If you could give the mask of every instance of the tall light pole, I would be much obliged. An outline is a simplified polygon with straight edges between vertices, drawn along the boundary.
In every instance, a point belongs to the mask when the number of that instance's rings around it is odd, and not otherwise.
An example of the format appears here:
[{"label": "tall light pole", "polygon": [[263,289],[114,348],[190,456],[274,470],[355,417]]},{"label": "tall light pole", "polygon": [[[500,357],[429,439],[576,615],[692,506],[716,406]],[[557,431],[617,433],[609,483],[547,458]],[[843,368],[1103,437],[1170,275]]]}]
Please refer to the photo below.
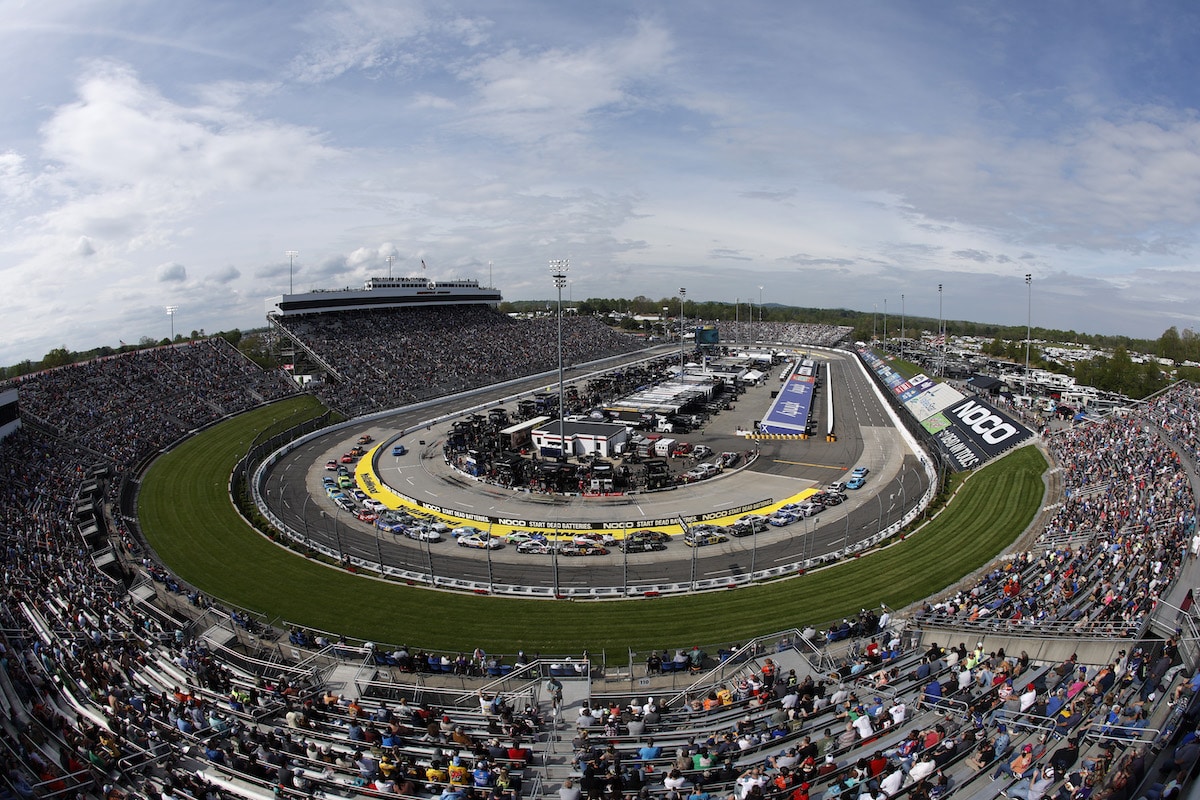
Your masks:
[{"label": "tall light pole", "polygon": [[388,255],[385,260],[387,261],[388,267],[388,278],[391,279],[393,275],[392,269],[394,263],[396,259],[395,255]]},{"label": "tall light pole", "polygon": [[735,320],[734,335],[733,337],[735,342],[738,340],[740,332],[740,296],[735,299]]},{"label": "tall light pole", "polygon": [[175,336],[173,322],[174,316],[178,310],[178,306],[174,305],[167,305],[165,309],[170,321],[170,341],[174,341]]},{"label": "tall light pole", "polygon": [[293,273],[294,259],[299,256],[299,251],[295,250],[287,250],[285,253],[289,260],[289,294],[294,293],[293,282]]},{"label": "tall light pole", "polygon": [[761,285],[758,286],[760,296],[759,311],[759,326],[760,330],[761,328],[763,312],[763,295],[762,295],[764,287]]},{"label": "tall light pole", "polygon": [[559,387],[559,406],[560,462],[565,462],[566,458],[565,445],[565,427],[564,420],[565,412],[564,389],[563,350],[562,328],[563,324],[562,305],[562,290],[567,282],[566,274],[569,268],[569,261],[565,259],[556,259],[549,262],[552,275],[557,291],[558,317],[558,365]]},{"label": "tall light pole", "polygon": [[1030,272],[1025,275],[1025,281],[1027,288],[1027,327],[1025,372],[1026,394],[1029,390],[1030,351],[1031,329],[1031,292],[1032,276]]},{"label": "tall light pole", "polygon": [[684,305],[686,294],[686,288],[681,287],[680,290],[680,348],[680,380],[683,380],[685,367],[684,344],[684,332],[685,328],[684,311]]},{"label": "tall light pole", "polygon": [[901,345],[901,359],[904,360],[905,350],[905,341],[906,337],[905,326],[905,297],[903,293],[901,294],[902,306],[902,322]]},{"label": "tall light pole", "polygon": [[872,336],[872,347],[874,347],[877,337],[878,313],[878,302],[873,305],[873,315],[872,319],[873,323]]},{"label": "tall light pole", "polygon": [[943,284],[938,283],[939,307],[938,334],[940,345],[937,373],[939,377],[944,377],[945,336],[944,325],[942,315],[942,310]]},{"label": "tall light pole", "polygon": [[887,321],[887,299],[885,298],[883,302],[884,304],[883,327],[883,337],[884,349],[887,349],[888,336]]}]

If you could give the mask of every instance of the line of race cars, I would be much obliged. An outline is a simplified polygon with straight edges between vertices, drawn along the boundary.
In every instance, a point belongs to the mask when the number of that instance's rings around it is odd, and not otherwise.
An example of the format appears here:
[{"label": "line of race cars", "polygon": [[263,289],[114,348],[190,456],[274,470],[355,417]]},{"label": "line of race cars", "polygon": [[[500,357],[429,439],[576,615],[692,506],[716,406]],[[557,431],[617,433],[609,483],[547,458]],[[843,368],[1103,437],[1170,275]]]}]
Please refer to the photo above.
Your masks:
[{"label": "line of race cars", "polygon": [[[337,506],[381,531],[429,543],[442,541],[445,534],[463,548],[493,550],[512,544],[520,554],[558,554],[566,556],[603,556],[618,548],[626,553],[651,552],[665,550],[670,539],[669,534],[648,529],[632,531],[619,540],[609,534],[595,533],[572,534],[570,538],[552,538],[541,532],[517,530],[503,536],[494,536],[472,525],[453,526],[436,516],[416,510],[390,509],[355,486],[350,467],[363,453],[362,446],[372,442],[370,434],[363,434],[356,445],[339,460],[327,461],[325,469],[338,473],[321,480],[327,495]],[[769,516],[747,513],[729,526],[702,524],[689,527],[682,538],[686,546],[701,547],[726,542],[729,538],[749,536],[772,527],[784,527],[804,518],[814,516],[830,506],[838,505],[846,499],[845,490],[862,488],[869,470],[865,467],[855,467],[846,483],[836,482],[811,496],[804,503],[788,503]],[[407,451],[398,444],[392,455],[402,455]]]}]

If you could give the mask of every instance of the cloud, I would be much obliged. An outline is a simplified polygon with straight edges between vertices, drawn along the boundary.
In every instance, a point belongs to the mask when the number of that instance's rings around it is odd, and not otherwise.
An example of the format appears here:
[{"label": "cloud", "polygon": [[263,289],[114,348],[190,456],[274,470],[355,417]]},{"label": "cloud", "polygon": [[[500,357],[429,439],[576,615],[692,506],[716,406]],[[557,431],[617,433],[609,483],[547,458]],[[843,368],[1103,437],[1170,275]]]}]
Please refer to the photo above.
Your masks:
[{"label": "cloud", "polygon": [[156,280],[160,282],[181,283],[187,280],[187,275],[186,270],[183,265],[173,262],[161,264],[156,270]]},{"label": "cloud", "polygon": [[75,253],[83,257],[86,257],[94,255],[96,251],[90,238],[86,236],[81,236],[75,248]]},{"label": "cloud", "polygon": [[241,277],[241,272],[235,267],[231,265],[217,271],[210,276],[210,280],[222,284],[228,284],[236,280]]},{"label": "cloud", "polygon": [[674,59],[671,35],[665,27],[645,19],[638,20],[630,36],[601,40],[583,48],[546,47],[522,49],[515,47],[466,63],[456,74],[474,88],[473,124],[486,124],[491,131],[513,140],[557,146],[573,143],[605,119],[660,105],[646,87],[662,75]]},{"label": "cloud", "polygon": [[739,250],[724,248],[714,248],[709,250],[709,257],[715,259],[723,259],[743,261],[752,261],[751,257],[745,255]]},{"label": "cloud", "polygon": [[[301,23],[300,29],[308,35],[305,48],[293,61],[289,69],[290,77],[304,83],[318,83],[332,80],[352,71],[361,71],[375,75],[391,73],[417,62],[402,44],[430,31],[431,22],[420,2],[404,2],[374,3],[363,0],[332,4],[314,13]],[[478,33],[460,24],[465,35],[473,37]]]}]

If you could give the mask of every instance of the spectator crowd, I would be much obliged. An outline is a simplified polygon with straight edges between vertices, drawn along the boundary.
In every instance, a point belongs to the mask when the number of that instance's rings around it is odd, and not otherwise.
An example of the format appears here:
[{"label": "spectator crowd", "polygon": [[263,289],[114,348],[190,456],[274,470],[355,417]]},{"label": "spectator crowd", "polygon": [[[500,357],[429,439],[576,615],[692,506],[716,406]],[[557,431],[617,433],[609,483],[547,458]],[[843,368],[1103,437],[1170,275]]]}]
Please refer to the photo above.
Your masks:
[{"label": "spectator crowd", "polygon": [[[512,318],[485,304],[428,308],[356,311],[278,318],[277,324],[304,349],[314,354],[337,375],[316,390],[326,404],[353,416],[556,369],[558,364],[558,317]],[[638,350],[643,343],[591,317],[563,317],[563,363],[568,366]]]},{"label": "spectator crowd", "polygon": [[[974,625],[979,645],[902,647],[892,632],[867,625],[843,655],[822,660],[823,670],[803,675],[761,656],[693,691],[684,702],[627,696],[579,708],[571,750],[576,779],[563,783],[560,799],[658,797],[664,800],[853,798],[938,798],[967,785],[984,797],[1003,790],[1011,797],[1126,798],[1145,785],[1147,797],[1167,797],[1188,784],[1200,748],[1193,702],[1200,680],[1182,667],[1178,640],[1126,648],[1111,664],[1034,664],[1027,655],[985,650],[987,630],[1125,635],[1138,629],[1194,552],[1195,502],[1186,470],[1168,442],[1192,457],[1200,391],[1181,385],[1148,406],[1146,414],[1081,425],[1049,438],[1069,492],[1034,550],[1018,554],[951,599],[927,606],[918,621]],[[100,570],[71,513],[81,485],[99,459],[122,471],[198,426],[295,390],[282,375],[260,372],[220,339],[154,349],[29,376],[20,382],[22,409],[37,421],[0,441],[0,500],[5,576],[0,607],[0,749],[9,796],[188,798],[310,796],[317,792],[466,800],[510,800],[522,794],[547,725],[535,696],[481,694],[473,706],[399,696],[345,697],[323,685],[317,673],[276,661],[255,666],[223,659],[190,629],[190,618],[133,598],[129,567]],[[457,330],[441,338],[410,330],[409,347],[428,348],[427,361],[404,361],[404,348],[388,350],[381,363],[412,370],[437,362],[467,383],[474,357],[481,384],[536,370],[555,349],[553,336],[523,342],[536,328],[507,329],[504,317],[484,315],[464,355]],[[581,322],[573,331],[573,358],[588,359],[622,347]],[[165,589],[171,578],[119,527],[112,542]],[[1152,768],[1143,733],[1155,730],[1185,732]],[[482,654],[461,658],[465,673],[501,670],[502,662]],[[694,666],[704,658],[681,650],[656,659]],[[418,662],[403,648],[390,654],[398,670]],[[368,394],[358,398],[372,407],[393,402]],[[495,367],[492,352],[506,352],[513,362]],[[448,388],[426,381],[418,391],[435,394]],[[336,341],[354,339],[349,320]]]}]

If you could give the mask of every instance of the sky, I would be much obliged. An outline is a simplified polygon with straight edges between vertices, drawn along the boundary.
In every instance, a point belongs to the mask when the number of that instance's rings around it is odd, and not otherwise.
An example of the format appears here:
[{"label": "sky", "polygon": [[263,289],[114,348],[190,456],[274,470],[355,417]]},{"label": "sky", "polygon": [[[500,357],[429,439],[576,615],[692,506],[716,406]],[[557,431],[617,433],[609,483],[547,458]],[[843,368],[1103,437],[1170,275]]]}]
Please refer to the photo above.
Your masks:
[{"label": "sky", "polygon": [[134,2],[0,1],[0,364],[40,358],[52,348],[84,349],[189,331],[261,327],[269,295],[361,285],[371,275],[424,273],[432,279],[476,278],[514,300],[555,297],[548,261],[570,259],[566,299],[643,296],[788,304],[969,320],[1147,337],[1200,325],[1200,6],[1190,2],[856,0],[852,2],[422,2],[418,0]]}]

